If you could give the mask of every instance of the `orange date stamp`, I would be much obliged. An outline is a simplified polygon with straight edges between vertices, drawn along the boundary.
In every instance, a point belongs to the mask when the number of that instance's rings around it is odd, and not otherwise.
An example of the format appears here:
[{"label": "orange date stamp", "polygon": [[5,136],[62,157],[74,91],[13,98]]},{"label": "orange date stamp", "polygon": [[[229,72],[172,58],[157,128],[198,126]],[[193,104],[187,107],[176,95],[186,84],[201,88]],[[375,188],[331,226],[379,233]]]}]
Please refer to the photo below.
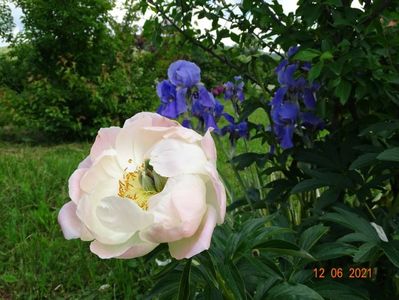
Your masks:
[{"label": "orange date stamp", "polygon": [[373,275],[373,270],[372,268],[350,267],[348,269],[339,267],[335,267],[328,269],[326,269],[321,267],[319,268],[314,268],[313,270],[313,274],[315,278],[322,279],[327,278],[338,279],[342,278],[357,279],[371,279]]}]

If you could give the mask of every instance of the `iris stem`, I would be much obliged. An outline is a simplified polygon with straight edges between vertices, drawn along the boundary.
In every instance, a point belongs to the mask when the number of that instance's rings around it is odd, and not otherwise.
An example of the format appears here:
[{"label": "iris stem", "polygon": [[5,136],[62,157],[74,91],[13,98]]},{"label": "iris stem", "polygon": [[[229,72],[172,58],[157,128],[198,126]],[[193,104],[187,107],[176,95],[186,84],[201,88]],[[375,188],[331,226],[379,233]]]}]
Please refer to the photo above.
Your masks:
[{"label": "iris stem", "polygon": [[251,201],[250,200],[247,193],[247,187],[245,183],[237,169],[235,167],[232,161],[235,151],[233,148],[228,154],[224,146],[222,141],[218,135],[216,135],[216,138],[224,153],[229,160],[229,162],[238,181],[242,188],[243,188],[244,196],[248,203],[248,204],[253,212],[254,210],[254,208]]}]

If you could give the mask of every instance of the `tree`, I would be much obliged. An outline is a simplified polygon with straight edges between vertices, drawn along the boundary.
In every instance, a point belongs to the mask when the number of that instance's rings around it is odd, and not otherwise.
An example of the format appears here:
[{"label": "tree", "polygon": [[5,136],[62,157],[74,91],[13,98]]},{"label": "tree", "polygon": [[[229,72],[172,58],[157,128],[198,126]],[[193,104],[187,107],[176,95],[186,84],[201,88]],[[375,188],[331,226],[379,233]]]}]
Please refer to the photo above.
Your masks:
[{"label": "tree", "polygon": [[0,37],[4,39],[9,39],[11,36],[12,29],[14,25],[10,7],[9,6],[7,2],[9,1],[1,0],[0,3]]},{"label": "tree", "polygon": [[72,63],[76,68],[79,74],[87,76],[98,74],[101,70],[101,64],[108,62],[113,59],[113,47],[110,30],[107,26],[110,19],[109,12],[114,6],[114,0],[72,0],[68,1],[56,0],[15,0],[16,4],[22,8],[24,15],[22,20],[25,28],[23,34],[23,40],[28,41],[32,48],[34,53],[31,57],[31,65],[34,65],[36,73],[54,76],[60,62],[66,60]]}]

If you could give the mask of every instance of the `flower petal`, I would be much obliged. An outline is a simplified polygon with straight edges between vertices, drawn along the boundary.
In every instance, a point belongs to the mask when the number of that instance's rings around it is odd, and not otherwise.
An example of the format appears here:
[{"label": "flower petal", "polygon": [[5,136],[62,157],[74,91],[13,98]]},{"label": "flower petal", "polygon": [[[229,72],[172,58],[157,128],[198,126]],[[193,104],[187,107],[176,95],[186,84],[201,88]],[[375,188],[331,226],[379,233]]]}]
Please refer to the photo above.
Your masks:
[{"label": "flower petal", "polygon": [[172,256],[177,259],[189,258],[205,250],[209,249],[213,232],[216,225],[217,214],[215,210],[212,206],[208,206],[207,212],[202,221],[200,226],[197,231],[193,236],[177,241],[169,243],[169,250]]},{"label": "flower petal", "polygon": [[211,127],[210,130],[209,128],[201,141],[201,146],[207,157],[210,161],[215,162],[216,162],[217,156],[217,154],[215,144],[213,139],[211,135],[212,130],[213,131]]},{"label": "flower petal", "polygon": [[216,209],[217,215],[217,224],[223,224],[226,211],[226,193],[225,188],[219,176],[215,166],[208,163],[206,166],[207,171],[211,180],[206,183],[207,187],[207,196],[206,194],[207,203],[211,205]]},{"label": "flower petal", "polygon": [[76,212],[77,207],[75,203],[71,201],[65,204],[61,209],[58,216],[58,221],[60,225],[64,235],[65,239],[75,239],[80,237],[80,235],[82,224],[79,218],[77,217]]},{"label": "flower petal", "polygon": [[99,185],[106,184],[107,186],[111,185],[118,186],[118,180],[122,177],[123,171],[120,167],[117,160],[116,152],[113,150],[108,150],[103,153],[103,155],[99,157],[98,156],[96,161],[82,176],[80,180],[80,188],[85,192],[90,193]]},{"label": "flower petal", "polygon": [[96,240],[90,244],[90,251],[102,258],[102,259],[117,258],[133,258],[145,255],[154,249],[158,245],[156,244],[141,241],[138,236],[139,235],[135,235],[129,240],[123,244],[113,245],[104,244]]},{"label": "flower petal", "polygon": [[90,151],[90,157],[92,161],[94,161],[106,150],[107,150],[115,148],[115,144],[116,138],[121,128],[117,127],[111,127],[109,128],[102,128],[99,130],[94,143]]},{"label": "flower petal", "polygon": [[199,145],[186,143],[183,141],[175,139],[165,139],[156,144],[150,154],[150,164],[159,175],[166,177],[173,177],[181,174],[198,173],[204,173],[204,165],[207,161],[207,159],[204,152]]},{"label": "flower petal", "polygon": [[201,222],[203,216],[206,210],[206,191],[205,184],[200,176],[192,175],[183,175],[173,178],[169,178],[162,192],[151,197],[149,201],[149,211],[155,215],[154,224],[141,233],[141,237],[146,240],[156,243],[169,242],[193,235],[196,231]]},{"label": "flower petal", "polygon": [[107,197],[102,199],[96,209],[96,214],[102,225],[108,228],[108,229],[117,233],[125,233],[131,236],[136,232],[149,226],[153,220],[153,215],[142,209],[133,201],[129,199],[125,199],[114,196],[112,197]]},{"label": "flower petal", "polygon": [[146,112],[140,112],[135,115],[129,119],[126,120],[123,127],[134,124],[134,126],[139,127],[149,127],[153,126],[162,127],[168,127],[179,126],[177,122],[164,117],[156,113]]}]

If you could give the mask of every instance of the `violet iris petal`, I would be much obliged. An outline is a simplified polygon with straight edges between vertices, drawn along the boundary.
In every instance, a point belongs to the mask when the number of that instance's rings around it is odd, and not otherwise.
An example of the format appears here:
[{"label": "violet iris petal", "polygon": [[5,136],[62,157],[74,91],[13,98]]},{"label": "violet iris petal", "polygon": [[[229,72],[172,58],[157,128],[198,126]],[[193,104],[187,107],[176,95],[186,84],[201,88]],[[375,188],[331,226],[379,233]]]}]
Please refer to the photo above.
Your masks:
[{"label": "violet iris petal", "polygon": [[306,127],[309,127],[315,129],[322,129],[324,126],[324,122],[318,117],[311,112],[303,112],[301,115],[302,124]]},{"label": "violet iris petal", "polygon": [[296,54],[298,52],[299,48],[298,46],[293,46],[291,47],[290,47],[287,53],[287,55],[289,58]]},{"label": "violet iris petal", "polygon": [[297,104],[291,103],[285,103],[280,107],[279,112],[279,118],[283,121],[293,123],[295,122],[298,116],[299,112],[299,108]]},{"label": "violet iris petal", "polygon": [[213,107],[215,104],[215,100],[212,94],[213,93],[208,92],[208,91],[205,87],[201,86],[199,89],[198,96],[198,100],[202,106],[209,107]]},{"label": "violet iris petal", "polygon": [[283,134],[281,139],[280,144],[283,149],[288,149],[293,147],[293,141],[294,125],[287,125],[283,127]]},{"label": "violet iris petal", "polygon": [[306,88],[303,93],[303,100],[306,107],[308,109],[314,110],[316,107],[316,101],[313,92],[309,89]]},{"label": "violet iris petal", "polygon": [[189,88],[193,87],[196,84],[200,82],[200,68],[195,64],[191,62],[183,60],[178,60],[170,65],[168,71],[168,77],[171,82],[176,86],[184,87]]},{"label": "violet iris petal", "polygon": [[294,74],[297,69],[297,65],[296,64],[293,64],[289,65],[285,68],[280,70],[277,74],[278,76],[278,82],[283,85],[291,86],[295,84]]},{"label": "violet iris petal", "polygon": [[224,84],[225,90],[224,95],[224,99],[229,100],[230,98],[231,100],[234,95],[234,85],[232,82],[228,82]]},{"label": "violet iris petal", "polygon": [[272,105],[274,106],[278,106],[282,104],[284,97],[287,91],[287,87],[280,87],[275,93],[275,94],[271,102]]},{"label": "violet iris petal", "polygon": [[157,94],[161,100],[161,102],[166,104],[170,102],[175,100],[176,96],[176,87],[167,80],[163,80],[163,81],[158,83],[157,86]]}]

